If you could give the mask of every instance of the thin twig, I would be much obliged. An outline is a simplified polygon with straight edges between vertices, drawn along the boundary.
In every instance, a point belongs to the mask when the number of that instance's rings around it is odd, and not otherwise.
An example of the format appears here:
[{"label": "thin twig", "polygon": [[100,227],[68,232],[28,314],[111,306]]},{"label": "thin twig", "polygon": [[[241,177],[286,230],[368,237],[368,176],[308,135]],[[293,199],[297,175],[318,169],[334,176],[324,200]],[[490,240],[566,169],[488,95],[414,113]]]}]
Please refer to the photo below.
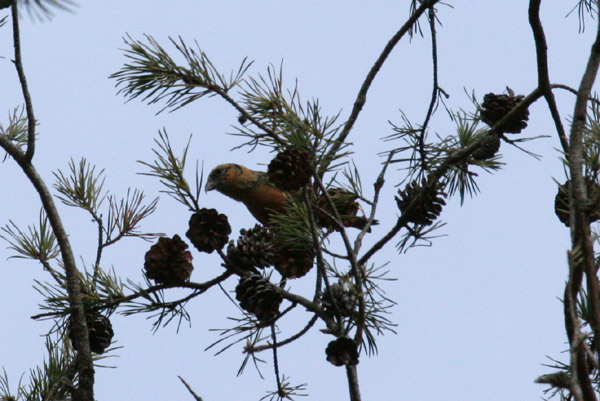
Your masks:
[{"label": "thin twig", "polygon": [[[325,266],[325,263],[322,252],[322,248],[319,243],[317,228],[317,225],[314,217],[313,206],[311,202],[306,188],[303,189],[304,197],[304,201],[307,208],[313,243],[313,247],[315,251],[317,260],[318,277],[317,277],[313,302],[319,301],[319,295],[321,288],[321,281],[323,281],[325,285],[325,291],[330,292],[330,285]],[[326,322],[329,329],[337,332],[342,329],[342,322],[341,315],[336,305],[336,315],[335,326],[331,320]],[[332,219],[337,223],[338,223],[338,220]]]},{"label": "thin twig", "polygon": [[203,401],[202,397],[198,396],[193,390],[189,384],[180,376],[178,376],[178,377],[196,401]]},{"label": "thin twig", "polygon": [[14,51],[15,58],[14,62],[19,79],[25,103],[27,117],[28,121],[27,132],[27,148],[25,158],[30,161],[32,160],[35,150],[35,132],[36,122],[30,93],[29,92],[26,77],[23,66],[21,52],[19,20],[17,1],[13,1],[11,6],[13,31]]},{"label": "thin twig", "polygon": [[414,206],[410,205],[416,205],[419,198],[419,196],[416,196],[414,201],[407,207],[406,212],[400,216],[397,220],[395,225],[366,252],[358,261],[359,265],[364,265],[370,258],[372,256],[382,248],[404,227],[408,224],[408,220],[405,216],[409,214]]},{"label": "thin twig", "polygon": [[262,345],[245,349],[245,352],[253,353],[260,352],[270,349],[274,347],[280,348],[285,345],[289,344],[298,339],[308,332],[316,322],[318,318],[317,314],[313,316],[305,326],[297,333],[282,341],[275,343]]},{"label": "thin twig", "polygon": [[426,171],[428,167],[427,163],[425,147],[425,138],[428,125],[435,109],[439,98],[440,90],[438,83],[438,62],[437,41],[437,37],[435,23],[436,16],[435,15],[435,8],[431,7],[428,13],[428,17],[431,37],[432,53],[432,72],[433,78],[431,99],[426,114],[424,121],[420,129],[420,134],[418,138],[418,145],[421,162],[421,170]]},{"label": "thin twig", "polygon": [[[343,129],[335,140],[335,142],[324,157],[323,160],[331,160],[336,153],[345,142],[357,119],[366,101],[367,94],[374,80],[384,63],[395,47],[402,38],[412,27],[426,10],[438,3],[441,0],[424,0],[418,8],[413,13],[400,29],[389,41],[367,75],[359,91],[354,103],[353,108],[348,119],[344,125]],[[321,173],[327,169],[327,163],[321,167]]]},{"label": "thin twig", "polygon": [[[363,281],[364,267],[357,262],[357,253],[355,249],[353,249],[344,226],[342,224],[339,231],[348,255],[352,273],[356,287],[360,289],[360,294],[358,298],[358,309],[359,315],[356,326],[355,340],[358,344],[362,342],[362,335],[364,330],[366,311],[364,297],[362,290],[363,286]],[[318,174],[314,174],[314,178],[316,183],[326,199],[327,202],[332,211],[336,221],[341,222],[342,220],[333,200],[325,187]]]},{"label": "thin twig", "polygon": [[[579,92],[575,89],[567,85],[561,84],[552,84],[550,85],[551,89],[562,89],[567,91],[577,96]],[[600,105],[600,101],[596,98],[595,97],[590,95],[588,98],[588,100],[596,105]]]},{"label": "thin twig", "polygon": [[98,227],[98,242],[96,255],[96,259],[94,263],[94,273],[93,278],[95,282],[97,278],[99,273],[103,249],[106,245],[104,243],[104,237],[103,239],[104,231],[103,222],[101,217],[91,210],[88,211],[91,213],[93,219],[96,223]]},{"label": "thin twig", "polygon": [[285,145],[285,143],[276,132],[268,127],[248,113],[245,109],[241,106],[225,91],[221,88],[217,87],[212,90],[220,96],[231,105],[239,112],[248,120],[250,121],[264,132],[266,134],[259,137],[269,136],[276,142],[280,145]]},{"label": "thin twig", "polygon": [[[382,189],[385,182],[385,175],[388,167],[396,151],[392,150],[389,154],[387,160],[383,164],[382,170],[380,172],[374,184],[374,193],[373,200],[371,203],[371,210],[366,224],[358,235],[355,241],[354,246],[355,253],[359,252],[362,245],[362,241],[364,237],[368,231],[370,226],[375,219],[380,193]],[[360,260],[359,263],[360,266]]]},{"label": "thin twig", "polygon": [[[208,281],[201,283],[187,282],[176,285],[164,284],[155,285],[126,296],[107,299],[98,299],[98,309],[111,308],[147,295],[159,292],[166,289],[175,288],[186,288],[196,290],[193,294],[187,296],[177,301],[170,302],[169,304],[176,304],[181,303],[201,294],[216,285],[221,283],[235,273],[231,271],[227,270],[220,275]],[[35,315],[30,318],[34,320],[43,319],[57,316],[56,311],[47,313]]]},{"label": "thin twig", "polygon": [[543,93],[551,113],[564,153],[568,155],[569,145],[564,127],[562,123],[556,102],[551,87],[548,68],[547,45],[544,32],[539,13],[541,0],[531,0],[529,6],[529,21],[533,33],[536,51],[538,79],[538,87]]},{"label": "thin twig", "polygon": [[[439,167],[432,171],[427,179],[432,185],[438,182],[447,172],[451,168],[469,156],[474,150],[478,148],[488,135],[492,135],[497,132],[501,132],[502,127],[531,104],[540,98],[543,94],[539,88],[536,88],[528,95],[523,99],[479,139],[468,146],[457,150],[449,154]],[[421,200],[421,195],[417,195],[407,207],[404,213],[397,219],[396,224],[361,257],[358,261],[358,265],[363,266],[368,260],[372,256],[387,244],[401,229],[407,225],[408,220],[405,216],[410,215],[411,211],[418,205]]]},{"label": "thin twig", "polygon": [[280,375],[279,370],[279,364],[277,350],[278,347],[276,346],[277,342],[274,322],[271,326],[271,337],[273,345],[272,351],[273,349],[273,364],[277,387],[278,395],[282,396],[285,394],[282,387]]}]

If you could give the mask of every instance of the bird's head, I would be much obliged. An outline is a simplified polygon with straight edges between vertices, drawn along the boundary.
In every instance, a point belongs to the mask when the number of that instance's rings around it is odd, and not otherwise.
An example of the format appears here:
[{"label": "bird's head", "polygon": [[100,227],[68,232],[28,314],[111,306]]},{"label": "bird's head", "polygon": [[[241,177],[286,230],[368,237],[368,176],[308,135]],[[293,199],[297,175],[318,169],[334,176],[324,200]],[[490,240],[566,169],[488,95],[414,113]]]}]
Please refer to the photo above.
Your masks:
[{"label": "bird's head", "polygon": [[225,195],[238,200],[242,193],[248,189],[250,185],[256,181],[256,172],[253,171],[241,165],[232,163],[217,165],[210,173],[205,187],[205,191],[210,191],[215,189]]}]

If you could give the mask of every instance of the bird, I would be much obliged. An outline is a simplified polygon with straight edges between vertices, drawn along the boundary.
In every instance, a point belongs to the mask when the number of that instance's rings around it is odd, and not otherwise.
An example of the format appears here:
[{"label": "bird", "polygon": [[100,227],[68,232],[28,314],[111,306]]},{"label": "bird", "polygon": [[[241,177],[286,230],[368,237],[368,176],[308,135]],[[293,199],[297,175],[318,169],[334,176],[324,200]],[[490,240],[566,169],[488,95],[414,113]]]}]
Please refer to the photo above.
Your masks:
[{"label": "bird", "polygon": [[252,170],[238,164],[232,163],[217,165],[210,173],[205,187],[205,191],[215,190],[237,201],[244,203],[250,212],[261,224],[265,225],[269,224],[272,213],[282,213],[289,200],[287,194],[269,182],[267,173]]},{"label": "bird", "polygon": [[[256,171],[235,163],[227,163],[216,166],[209,174],[205,188],[206,192],[216,190],[226,196],[243,203],[254,217],[262,224],[266,226],[270,226],[272,213],[280,213],[284,212],[291,199],[290,195],[270,182],[266,172]],[[368,220],[364,217],[352,216],[352,218],[343,218],[344,226],[362,229]],[[376,220],[371,224],[377,224]]]}]

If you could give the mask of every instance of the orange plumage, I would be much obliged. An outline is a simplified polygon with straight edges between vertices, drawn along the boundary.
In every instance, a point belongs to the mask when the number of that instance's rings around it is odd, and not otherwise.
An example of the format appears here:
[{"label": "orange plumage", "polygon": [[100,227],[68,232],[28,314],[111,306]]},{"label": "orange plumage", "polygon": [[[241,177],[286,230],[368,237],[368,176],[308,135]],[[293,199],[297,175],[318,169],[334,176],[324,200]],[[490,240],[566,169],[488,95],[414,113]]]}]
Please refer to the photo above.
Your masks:
[{"label": "orange plumage", "polygon": [[[241,165],[231,163],[219,165],[210,172],[205,188],[206,192],[215,189],[225,195],[244,204],[255,218],[264,225],[269,225],[270,216],[274,212],[281,213],[290,200],[286,193],[272,184],[268,178],[267,173],[255,171],[249,169]],[[345,226],[362,229],[367,221],[364,217],[350,216],[343,220]],[[354,214],[358,209],[357,205]]]},{"label": "orange plumage", "polygon": [[244,203],[252,215],[260,222],[264,225],[268,224],[272,212],[282,212],[289,201],[287,194],[271,184],[268,179],[266,173],[251,170],[243,166],[236,164],[223,164],[214,168],[209,175],[205,190],[209,191],[214,189],[233,199]]}]

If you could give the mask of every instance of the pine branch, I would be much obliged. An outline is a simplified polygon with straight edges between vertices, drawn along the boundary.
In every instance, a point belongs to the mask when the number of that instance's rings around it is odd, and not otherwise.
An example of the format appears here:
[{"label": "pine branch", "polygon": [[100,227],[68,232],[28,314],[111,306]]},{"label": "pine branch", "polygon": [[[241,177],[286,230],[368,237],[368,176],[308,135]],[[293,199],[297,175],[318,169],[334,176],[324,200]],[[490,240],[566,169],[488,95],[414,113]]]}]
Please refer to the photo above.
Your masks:
[{"label": "pine branch", "polygon": [[361,401],[357,369],[357,365],[346,365],[346,374],[348,382],[349,393],[351,401]]},{"label": "pine branch", "polygon": [[[439,2],[441,0],[423,0],[421,4],[412,14],[409,18],[396,34],[391,38],[367,75],[359,91],[353,106],[351,113],[342,130],[335,140],[335,142],[327,154],[329,158],[334,155],[345,142],[357,119],[366,101],[366,97],[372,83],[383,65],[392,51],[405,34],[411,29],[425,11]],[[327,164],[321,167],[321,172],[327,168]]]},{"label": "pine branch", "polygon": [[542,91],[549,107],[562,148],[565,153],[569,153],[569,145],[564,127],[562,123],[556,102],[551,87],[549,75],[548,65],[547,44],[543,27],[540,17],[540,5],[541,1],[530,1],[529,9],[528,13],[529,17],[529,21],[534,38],[536,53],[538,80],[538,86]]},{"label": "pine branch", "polygon": [[313,315],[307,324],[298,332],[286,339],[276,343],[272,343],[258,346],[252,346],[244,348],[244,352],[251,353],[255,353],[264,351],[275,347],[279,348],[291,343],[300,338],[310,330],[314,325],[318,319],[318,315]]},{"label": "pine branch", "polygon": [[203,172],[199,174],[196,165],[195,186],[193,192],[184,175],[187,159],[187,154],[191,141],[191,135],[180,157],[177,157],[171,145],[169,137],[165,129],[159,132],[159,138],[154,140],[156,146],[153,150],[156,159],[151,162],[137,161],[151,171],[140,174],[159,178],[161,184],[167,188],[162,191],[184,205],[191,211],[197,211],[200,209],[199,204],[199,198],[201,193]]},{"label": "pine branch", "polygon": [[[0,136],[0,146],[15,160],[34,187],[40,198],[41,202],[57,240],[65,270],[73,323],[72,328],[74,335],[82,340],[77,344],[78,358],[77,370],[79,377],[79,385],[73,397],[74,401],[93,401],[94,368],[90,350],[88,334],[82,302],[78,272],[70,242],[51,194],[44,182],[31,162],[33,147],[28,147],[28,153],[22,152],[20,148],[5,137]],[[28,133],[34,133],[35,121],[31,113],[28,122]],[[12,5],[13,16],[13,23],[17,22],[16,3]],[[20,82],[25,93],[27,88],[23,86],[24,80]],[[18,37],[18,30],[14,30],[14,36]],[[20,52],[20,47],[16,47],[15,51]],[[30,135],[28,141],[32,140]]]},{"label": "pine branch", "polygon": [[[28,161],[32,160],[35,150],[35,132],[36,122],[30,93],[28,87],[26,77],[24,71],[21,53],[18,7],[17,1],[13,0],[11,7],[13,30],[13,34],[14,54],[15,58],[14,63],[19,79],[25,104],[27,115],[28,124],[27,125],[27,147],[25,157]],[[41,0],[36,0],[37,5],[41,5]],[[26,0],[26,4],[30,3]]]},{"label": "pine branch", "polygon": [[77,165],[73,159],[70,160],[69,167],[70,172],[67,176],[60,170],[54,173],[56,180],[54,187],[61,195],[59,198],[65,205],[73,207],[78,207],[88,211],[97,221],[99,213],[99,209],[107,195],[103,189],[105,180],[104,169],[96,173],[96,167],[90,164],[83,157]]},{"label": "pine branch", "polygon": [[57,9],[68,12],[72,12],[76,5],[75,1],[69,0],[13,0],[13,4],[18,3],[23,3],[25,6],[29,14],[34,15],[41,19],[45,18],[50,20],[54,15],[53,10]]},{"label": "pine branch", "polygon": [[199,401],[203,401],[202,397],[198,396],[193,390],[189,384],[180,376],[178,376],[178,377],[190,393],[194,399],[194,400]]},{"label": "pine branch", "polygon": [[37,260],[45,266],[47,266],[48,261],[56,258],[59,254],[59,249],[54,235],[49,226],[47,217],[42,209],[40,212],[38,226],[28,226],[28,232],[22,232],[14,222],[9,221],[9,225],[1,228],[5,235],[0,234],[0,238],[2,238],[10,244],[9,249],[13,250],[18,254],[10,257],[17,258],[25,258]]},{"label": "pine branch", "polygon": [[166,105],[159,112],[169,109],[173,111],[205,96],[218,95],[240,112],[244,119],[249,120],[274,140],[281,143],[277,134],[253,117],[229,95],[229,91],[244,81],[244,75],[253,62],[249,62],[245,58],[241,63],[236,73],[227,78],[217,70],[208,57],[197,44],[196,50],[187,46],[181,37],[176,41],[169,37],[171,42],[186,61],[187,66],[181,66],[177,64],[160,44],[150,36],[146,35],[147,45],[128,36],[123,40],[129,48],[124,50],[126,57],[132,61],[125,64],[123,68],[109,77],[117,79],[117,86],[122,86],[117,93],[124,94],[129,100],[142,96],[142,100],[152,104],[165,101]]},{"label": "pine branch", "polygon": [[[580,84],[573,114],[573,122],[571,126],[570,145],[568,156],[569,168],[571,177],[569,210],[571,218],[572,249],[580,248],[582,253],[581,264],[575,268],[584,270],[591,306],[591,325],[596,339],[600,338],[600,293],[593,245],[587,213],[588,198],[583,169],[584,156],[585,152],[583,138],[588,107],[588,100],[600,66],[600,20],[597,25],[596,37],[591,49],[587,65]],[[600,352],[600,344],[595,344],[596,352]],[[572,353],[575,345],[571,341]],[[596,17],[598,17],[598,10],[596,9]],[[577,336],[572,340],[577,342]]]},{"label": "pine branch", "polygon": [[6,128],[0,123],[0,134],[16,144],[21,150],[27,146],[28,136],[28,120],[23,106],[17,106],[8,117],[8,124]]}]

